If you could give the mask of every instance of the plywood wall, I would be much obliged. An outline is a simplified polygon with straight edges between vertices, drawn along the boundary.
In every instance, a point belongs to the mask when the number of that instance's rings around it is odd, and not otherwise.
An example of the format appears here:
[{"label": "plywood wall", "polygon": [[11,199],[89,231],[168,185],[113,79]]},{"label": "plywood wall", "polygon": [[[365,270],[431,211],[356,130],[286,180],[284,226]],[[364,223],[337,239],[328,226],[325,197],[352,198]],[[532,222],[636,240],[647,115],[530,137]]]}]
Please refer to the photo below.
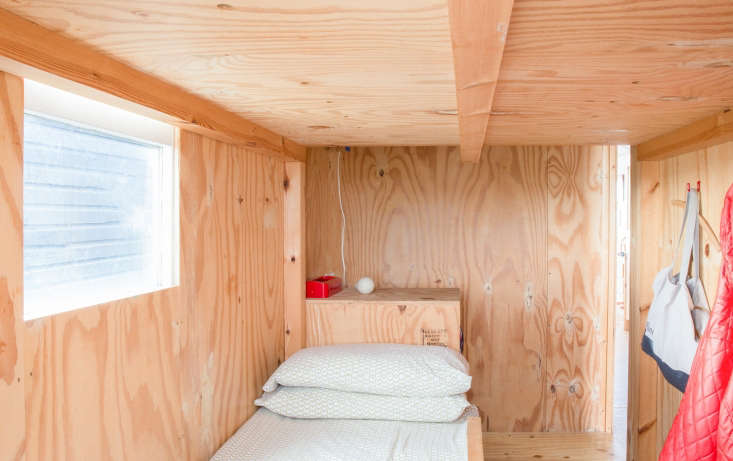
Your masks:
[{"label": "plywood wall", "polygon": [[[637,250],[640,261],[637,272],[639,276],[631,306],[639,312],[633,327],[632,345],[640,356],[637,365],[632,364],[632,393],[637,386],[639,407],[634,412],[638,420],[636,432],[636,459],[643,461],[657,458],[679,406],[682,394],[666,382],[658,371],[653,360],[640,352],[640,344],[652,295],[651,285],[656,272],[671,264],[684,210],[672,204],[672,200],[685,200],[687,182],[694,187],[697,181],[701,180],[701,211],[718,236],[724,197],[733,180],[733,143],[725,143],[716,146],[663,160],[637,163],[636,171],[639,176],[637,186],[633,193],[637,194],[639,202],[635,232],[638,243]],[[701,232],[702,264],[701,275],[710,306],[714,303],[720,269],[721,255],[710,233],[703,228]]]},{"label": "plywood wall", "polygon": [[181,132],[181,284],[171,289],[22,324],[20,305],[22,291],[21,224],[22,159],[21,155],[22,81],[3,77],[0,81],[0,144],[3,154],[0,164],[0,225],[3,259],[0,274],[0,312],[3,322],[0,331],[0,414],[4,415],[0,435],[0,459],[22,459],[25,436],[25,460],[44,461],[156,459],[205,460],[250,416],[261,386],[283,357],[283,162],[191,133]]},{"label": "plywood wall", "polygon": [[344,213],[346,217],[345,258],[349,285],[364,275],[372,277],[380,287],[459,287],[462,292],[466,350],[474,378],[470,399],[480,407],[485,429],[494,431],[605,430],[610,391],[607,385],[608,296],[613,290],[608,285],[610,206],[609,178],[614,167],[612,148],[600,147],[497,147],[486,150],[477,165],[462,164],[457,147],[356,148],[340,157],[336,148],[311,149],[306,167],[307,275],[342,274],[340,247],[341,217],[338,200],[337,171],[340,165]]}]

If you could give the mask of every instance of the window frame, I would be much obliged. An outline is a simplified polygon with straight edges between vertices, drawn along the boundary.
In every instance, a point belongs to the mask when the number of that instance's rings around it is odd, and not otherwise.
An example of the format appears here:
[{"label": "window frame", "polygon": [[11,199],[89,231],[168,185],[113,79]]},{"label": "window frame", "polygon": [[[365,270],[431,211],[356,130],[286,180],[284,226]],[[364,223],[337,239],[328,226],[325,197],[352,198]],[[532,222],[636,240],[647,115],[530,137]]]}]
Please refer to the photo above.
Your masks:
[{"label": "window frame", "polygon": [[[139,272],[60,284],[46,289],[29,290],[24,286],[24,320],[31,320],[89,307],[168,289],[180,285],[180,160],[177,128],[112,106],[26,79],[24,118],[28,114],[88,130],[143,143],[159,146],[161,150],[154,165],[153,198],[153,256],[155,264],[151,285],[125,283],[139,278]],[[23,265],[26,265],[24,245]]]}]

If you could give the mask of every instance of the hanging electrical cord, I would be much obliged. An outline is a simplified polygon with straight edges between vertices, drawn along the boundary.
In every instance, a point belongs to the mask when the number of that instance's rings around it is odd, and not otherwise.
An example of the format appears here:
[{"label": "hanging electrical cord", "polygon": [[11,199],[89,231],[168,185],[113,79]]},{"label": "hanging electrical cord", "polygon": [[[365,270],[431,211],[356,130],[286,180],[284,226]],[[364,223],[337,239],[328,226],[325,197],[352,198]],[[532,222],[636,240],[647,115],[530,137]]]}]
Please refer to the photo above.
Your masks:
[{"label": "hanging electrical cord", "polygon": [[[341,258],[343,274],[343,284],[345,288],[347,286],[346,269],[344,247],[345,243],[346,217],[344,211],[341,190],[341,178],[340,165],[342,153],[341,149],[339,149],[337,160],[337,176],[338,194],[340,209],[342,217],[341,242]],[[347,152],[349,149],[347,146]]]}]

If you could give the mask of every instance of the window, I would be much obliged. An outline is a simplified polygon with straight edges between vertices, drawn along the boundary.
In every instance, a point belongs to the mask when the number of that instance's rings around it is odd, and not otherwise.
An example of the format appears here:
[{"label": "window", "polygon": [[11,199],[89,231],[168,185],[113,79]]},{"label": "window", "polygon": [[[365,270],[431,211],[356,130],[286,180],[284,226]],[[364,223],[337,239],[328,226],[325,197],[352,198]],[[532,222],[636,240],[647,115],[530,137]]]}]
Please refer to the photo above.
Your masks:
[{"label": "window", "polygon": [[178,224],[178,159],[173,147],[174,128],[153,120],[27,80],[24,131],[24,178],[23,203],[25,320],[32,319],[170,287],[178,284],[179,247]]}]

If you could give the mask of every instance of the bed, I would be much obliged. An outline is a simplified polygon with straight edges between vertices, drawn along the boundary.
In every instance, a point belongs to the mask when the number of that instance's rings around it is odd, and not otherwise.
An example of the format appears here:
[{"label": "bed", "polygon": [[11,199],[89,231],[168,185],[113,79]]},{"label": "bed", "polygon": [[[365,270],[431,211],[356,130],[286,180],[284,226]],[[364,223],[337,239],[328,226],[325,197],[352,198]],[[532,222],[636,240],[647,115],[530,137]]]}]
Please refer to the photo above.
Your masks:
[{"label": "bed", "polygon": [[307,420],[283,417],[262,407],[224,444],[211,461],[243,461],[248,460],[289,461],[295,460],[344,461],[389,461],[393,460],[408,461],[440,460],[445,461],[483,461],[480,422],[478,416],[466,416],[462,421],[454,423],[426,423],[368,420]]},{"label": "bed", "polygon": [[[412,461],[438,460],[445,461],[483,461],[481,424],[476,408],[470,405],[457,420],[449,422],[401,421],[378,419],[305,419],[284,416],[265,408],[259,408],[216,453],[210,461],[280,461],[303,460],[326,461],[387,461],[391,460]],[[430,325],[415,324],[414,328],[424,331],[428,327],[460,335],[452,320],[450,325],[435,324],[435,315]],[[331,322],[331,337],[338,337],[340,322]],[[318,344],[327,346],[330,341],[319,337]],[[364,303],[365,314],[374,307]],[[459,340],[454,338],[449,344],[460,344]],[[353,325],[343,325],[343,328],[353,329]],[[432,347],[412,345],[413,348]],[[393,344],[396,338],[388,338]],[[312,337],[309,343],[315,342]]]}]

